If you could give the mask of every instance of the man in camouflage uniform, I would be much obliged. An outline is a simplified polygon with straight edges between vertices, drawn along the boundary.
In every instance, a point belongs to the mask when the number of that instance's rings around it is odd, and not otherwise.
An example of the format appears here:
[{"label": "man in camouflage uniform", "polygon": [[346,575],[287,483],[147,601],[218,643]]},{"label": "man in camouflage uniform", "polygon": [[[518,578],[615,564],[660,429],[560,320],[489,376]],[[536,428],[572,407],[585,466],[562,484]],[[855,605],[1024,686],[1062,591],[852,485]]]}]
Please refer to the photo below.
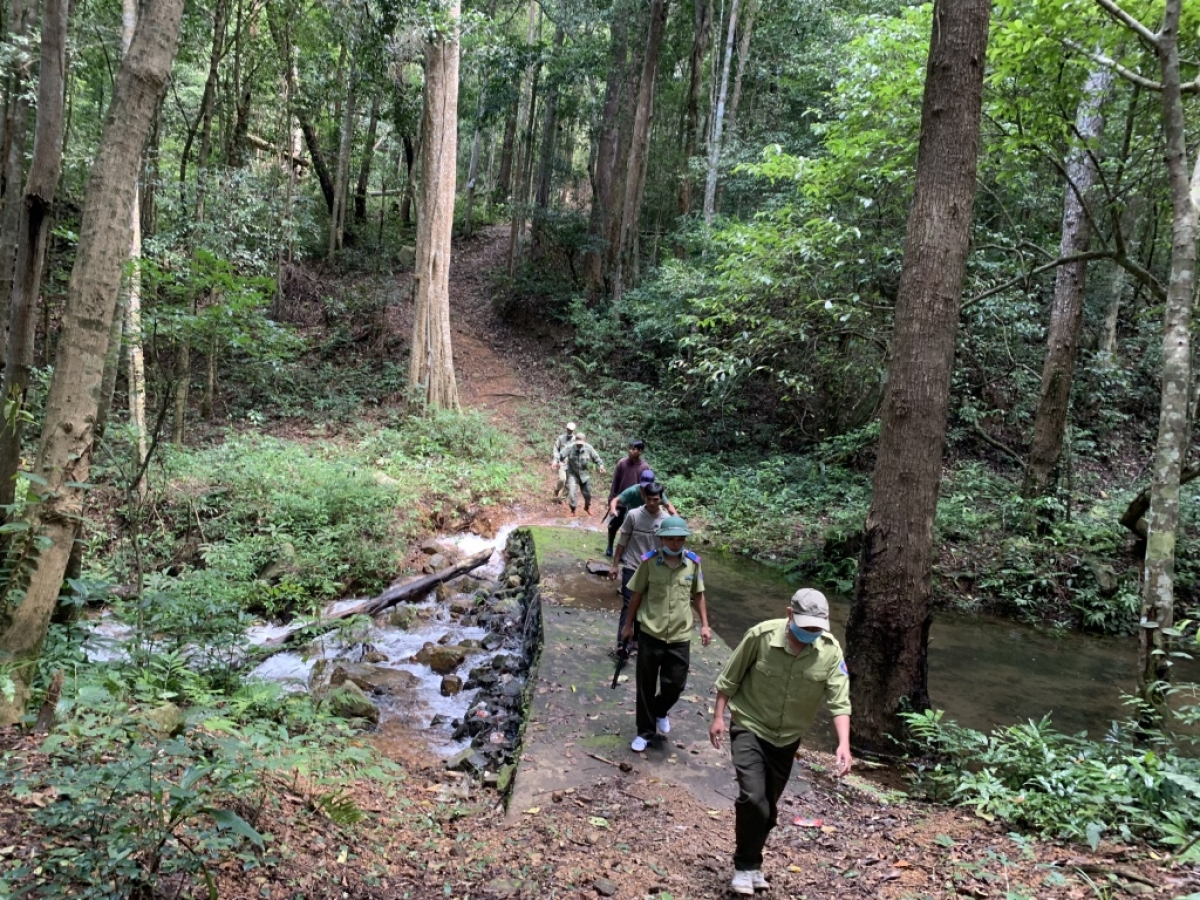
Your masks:
[{"label": "man in camouflage uniform", "polygon": [[571,513],[575,515],[579,493],[583,494],[585,514],[590,514],[590,503],[591,499],[589,466],[594,464],[602,474],[606,471],[600,458],[596,452],[586,441],[583,433],[576,433],[573,442],[564,447],[559,456],[565,470],[568,490],[568,501]]},{"label": "man in camouflage uniform", "polygon": [[576,423],[572,421],[566,424],[566,431],[557,437],[552,455],[551,464],[552,468],[557,474],[557,482],[553,497],[557,502],[565,492],[567,480],[566,466],[560,457],[561,452],[574,442]]}]

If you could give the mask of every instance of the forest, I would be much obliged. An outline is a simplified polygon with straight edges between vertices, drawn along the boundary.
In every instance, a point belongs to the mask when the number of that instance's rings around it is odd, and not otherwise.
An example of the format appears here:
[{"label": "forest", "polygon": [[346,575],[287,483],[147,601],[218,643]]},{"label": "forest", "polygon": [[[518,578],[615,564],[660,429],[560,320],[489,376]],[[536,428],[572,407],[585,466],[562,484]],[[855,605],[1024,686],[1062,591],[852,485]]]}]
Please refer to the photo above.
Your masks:
[{"label": "forest", "polygon": [[[623,767],[584,801],[555,792],[554,822],[520,819],[537,861],[514,862],[502,819],[527,717],[537,708],[539,652],[508,619],[504,590],[530,587],[512,559],[488,580],[448,568],[435,595],[462,625],[497,628],[495,668],[520,712],[482,736],[455,719],[455,738],[502,745],[504,763],[455,771],[412,748],[429,719],[396,736],[362,690],[319,681],[331,602],[388,596],[398,580],[427,575],[528,526],[603,529],[565,518],[545,463],[564,422],[575,419],[608,465],[637,437],[706,554],[752,563],[845,600],[855,753],[867,762],[851,789],[815,771],[814,801],[852,809],[855,862],[780,870],[790,895],[1075,897],[1200,896],[1200,556],[1200,454],[1192,447],[1200,390],[1191,344],[1200,240],[1200,5],[1174,0],[341,0],[4,0],[0,137],[0,314],[6,339],[0,396],[0,897],[725,896],[699,848],[686,864],[616,833]],[[930,679],[930,633],[944,616],[1128,650],[1123,716],[1070,735],[1036,711],[980,732],[946,717]],[[312,671],[298,692],[250,674],[271,655],[253,632],[283,626]],[[921,840],[876,883],[858,875],[891,852],[867,823],[894,802]],[[333,641],[365,658],[383,645],[373,628],[432,614],[395,611],[339,618]],[[680,817],[724,847],[733,829],[692,797],[670,794]],[[620,860],[658,852],[648,883]],[[588,857],[615,860],[598,881]]]}]

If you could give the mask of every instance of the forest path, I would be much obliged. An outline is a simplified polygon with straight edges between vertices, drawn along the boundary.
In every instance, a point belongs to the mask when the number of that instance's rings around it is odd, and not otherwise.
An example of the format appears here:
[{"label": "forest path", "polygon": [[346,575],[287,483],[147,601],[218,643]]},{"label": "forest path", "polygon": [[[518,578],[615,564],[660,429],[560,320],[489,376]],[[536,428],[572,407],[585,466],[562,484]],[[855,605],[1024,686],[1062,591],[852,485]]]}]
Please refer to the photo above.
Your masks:
[{"label": "forest path", "polygon": [[[571,519],[564,504],[552,502],[555,478],[548,464],[551,447],[539,440],[545,427],[528,428],[566,406],[546,349],[535,337],[502,321],[496,314],[492,304],[507,264],[509,226],[505,224],[482,227],[469,239],[459,239],[454,245],[450,270],[450,299],[454,364],[462,407],[483,413],[498,427],[513,436],[525,461],[540,475],[539,482],[546,489],[535,496],[523,497],[501,516],[502,520],[527,525],[565,525],[574,522],[582,528],[598,527],[603,514],[602,503],[593,503],[593,519]],[[598,494],[604,490],[607,480],[601,476],[594,484]]]}]

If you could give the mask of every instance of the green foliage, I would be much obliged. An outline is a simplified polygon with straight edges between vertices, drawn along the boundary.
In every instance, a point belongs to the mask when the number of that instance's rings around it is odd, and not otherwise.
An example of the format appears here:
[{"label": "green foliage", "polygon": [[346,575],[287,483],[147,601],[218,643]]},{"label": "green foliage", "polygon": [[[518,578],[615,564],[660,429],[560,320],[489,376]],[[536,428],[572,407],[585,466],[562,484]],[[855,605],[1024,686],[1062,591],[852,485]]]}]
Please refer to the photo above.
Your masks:
[{"label": "green foliage", "polygon": [[236,860],[245,868],[275,865],[280,848],[258,822],[264,809],[277,803],[278,793],[313,791],[313,809],[347,828],[363,817],[345,793],[345,778],[394,778],[397,770],[351,740],[345,724],[325,718],[304,695],[287,695],[275,684],[252,684],[219,700],[215,694],[189,710],[184,733],[170,737],[155,732],[137,698],[152,704],[162,699],[158,684],[146,695],[146,679],[175,678],[186,669],[177,657],[152,657],[156,672],[146,676],[133,666],[84,668],[65,691],[58,711],[66,717],[39,749],[43,764],[28,767],[9,757],[0,771],[0,791],[29,811],[33,839],[41,842],[44,849],[30,860],[23,855],[0,874],[0,888],[47,899],[73,897],[122,898],[155,895],[155,887],[170,877],[215,896],[214,865],[220,861]]},{"label": "green foliage", "polygon": [[1146,840],[1189,853],[1189,859],[1200,859],[1200,850],[1192,839],[1200,813],[1200,762],[1162,734],[1148,736],[1133,727],[1114,724],[1104,741],[1092,741],[1081,735],[1069,736],[1053,730],[1049,718],[995,730],[989,736],[944,720],[942,711],[904,714],[912,737],[931,759],[916,768],[915,786],[932,800],[971,807],[980,816],[1044,834],[1088,843],[1094,850],[1100,839]]},{"label": "green foliage", "polygon": [[[135,613],[168,635],[229,634],[237,631],[235,624],[249,610],[273,616],[303,610],[352,590],[373,591],[394,574],[396,561],[393,536],[393,496],[374,480],[361,457],[348,465],[341,448],[330,445],[307,445],[265,437],[232,436],[219,446],[197,451],[174,451],[167,455],[164,475],[166,487],[155,504],[161,531],[147,542],[158,554],[149,567],[157,570]],[[163,571],[177,554],[170,571]]]},{"label": "green foliage", "polygon": [[[219,672],[236,656],[250,615],[281,617],[310,613],[329,601],[351,593],[374,594],[394,576],[407,544],[436,525],[442,514],[448,519],[512,499],[533,488],[534,479],[508,437],[477,414],[439,413],[397,419],[393,427],[365,428],[348,442],[294,441],[255,435],[230,435],[218,447],[166,450],[161,470],[151,480],[149,531],[141,542],[147,589],[118,605],[125,620],[141,624],[153,643],[143,651],[181,650],[195,640],[202,646],[189,665]],[[135,563],[118,546],[114,577]]]}]

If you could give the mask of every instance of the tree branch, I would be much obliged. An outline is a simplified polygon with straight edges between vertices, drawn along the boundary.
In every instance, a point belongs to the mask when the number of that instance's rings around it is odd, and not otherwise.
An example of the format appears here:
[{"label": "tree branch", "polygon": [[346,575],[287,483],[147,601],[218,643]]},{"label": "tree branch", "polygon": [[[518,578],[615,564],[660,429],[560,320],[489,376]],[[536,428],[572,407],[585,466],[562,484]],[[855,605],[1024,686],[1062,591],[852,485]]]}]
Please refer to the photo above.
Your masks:
[{"label": "tree branch", "polygon": [[1144,89],[1161,92],[1162,88],[1161,83],[1145,76],[1117,62],[1110,57],[1096,51],[1089,50],[1073,40],[1062,38],[1061,42],[1063,46],[1075,51],[1097,63],[1113,70],[1119,75],[1134,84]]},{"label": "tree branch", "polygon": [[965,310],[970,306],[983,300],[1000,293],[1034,276],[1062,265],[1099,259],[1105,259],[1112,258],[1112,252],[1107,250],[1091,251],[1058,258],[1039,266],[1027,272],[967,300],[962,303],[961,309]]},{"label": "tree branch", "polygon": [[1140,36],[1152,45],[1157,47],[1159,39],[1157,33],[1153,32],[1131,15],[1123,10],[1114,0],[1094,0],[1097,4],[1115,20]]}]

